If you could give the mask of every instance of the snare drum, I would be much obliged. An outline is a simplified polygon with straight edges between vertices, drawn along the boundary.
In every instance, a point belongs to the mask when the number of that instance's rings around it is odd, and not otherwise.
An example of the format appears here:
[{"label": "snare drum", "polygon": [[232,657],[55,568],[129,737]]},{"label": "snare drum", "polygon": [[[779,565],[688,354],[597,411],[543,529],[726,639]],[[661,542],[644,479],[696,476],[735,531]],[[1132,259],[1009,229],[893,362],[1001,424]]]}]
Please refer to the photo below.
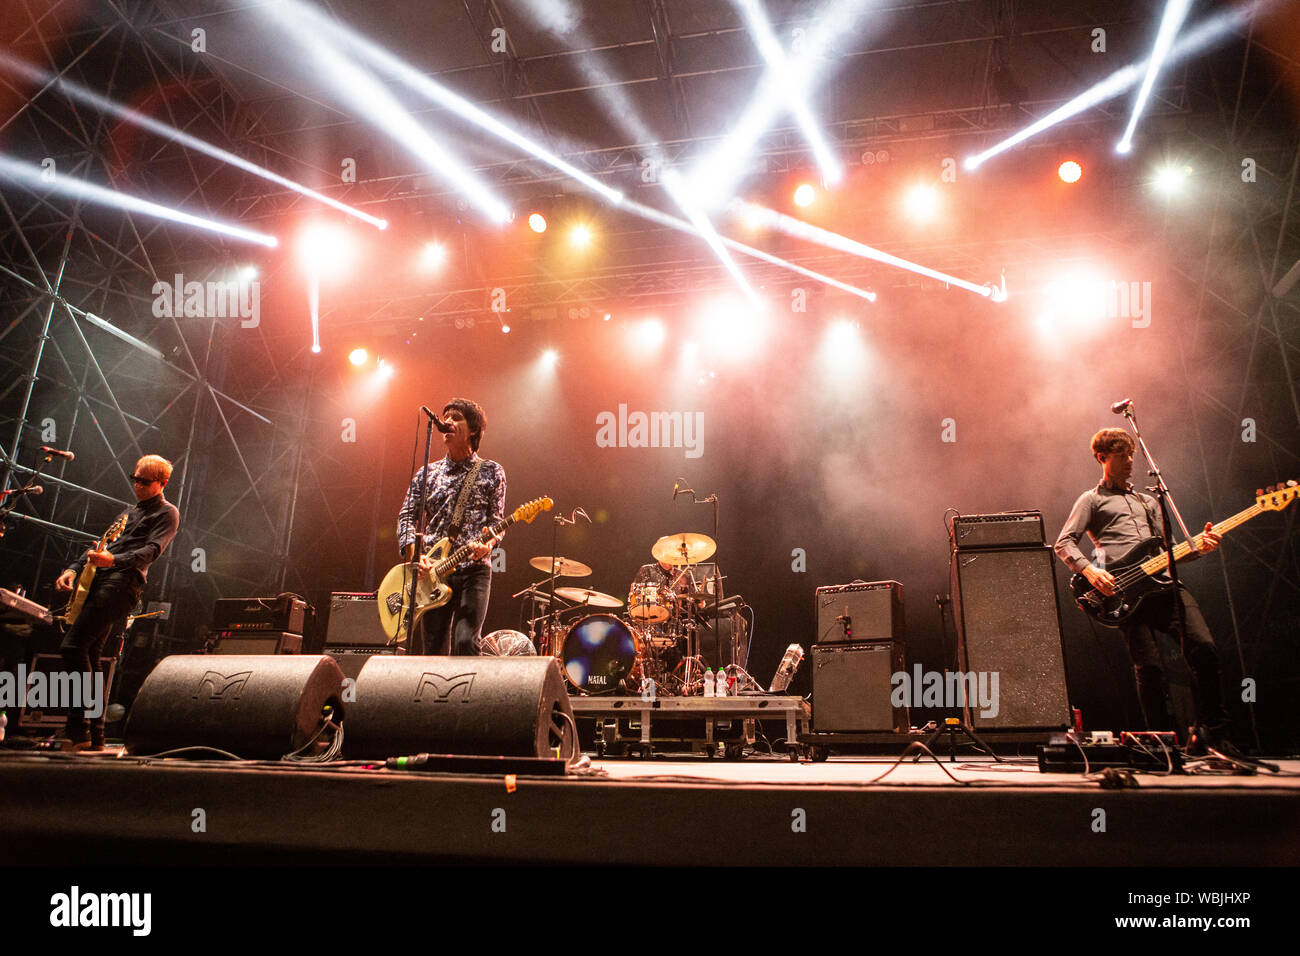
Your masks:
[{"label": "snare drum", "polygon": [[628,599],[629,616],[635,620],[643,622],[658,623],[668,620],[671,615],[673,593],[665,587],[650,583],[639,583],[632,586]]},{"label": "snare drum", "polygon": [[565,636],[561,655],[566,678],[575,689],[588,694],[609,694],[617,692],[636,664],[639,651],[637,636],[620,618],[609,614],[592,614],[574,623]]}]

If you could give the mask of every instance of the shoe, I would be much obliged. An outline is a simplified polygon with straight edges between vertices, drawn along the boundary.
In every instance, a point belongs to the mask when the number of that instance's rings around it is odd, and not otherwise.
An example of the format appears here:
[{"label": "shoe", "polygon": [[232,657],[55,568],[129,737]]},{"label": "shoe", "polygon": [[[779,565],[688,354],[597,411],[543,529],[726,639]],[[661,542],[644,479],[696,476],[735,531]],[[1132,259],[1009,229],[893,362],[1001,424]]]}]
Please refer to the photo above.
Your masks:
[{"label": "shoe", "polygon": [[91,742],[88,737],[84,739],[77,739],[65,738],[62,740],[59,748],[61,752],[68,753],[72,753],[84,751],[91,749]]}]

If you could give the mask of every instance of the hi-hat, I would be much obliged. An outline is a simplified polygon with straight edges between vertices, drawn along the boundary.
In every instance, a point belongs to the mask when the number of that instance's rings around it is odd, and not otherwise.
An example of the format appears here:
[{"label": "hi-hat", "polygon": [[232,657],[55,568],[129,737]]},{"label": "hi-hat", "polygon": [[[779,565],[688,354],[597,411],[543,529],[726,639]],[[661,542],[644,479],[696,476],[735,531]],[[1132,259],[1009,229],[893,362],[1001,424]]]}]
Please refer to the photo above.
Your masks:
[{"label": "hi-hat", "polygon": [[556,595],[572,602],[589,606],[614,608],[623,606],[624,601],[617,597],[606,593],[584,588],[568,587],[560,587],[555,589]]},{"label": "hi-hat", "polygon": [[716,542],[706,535],[686,532],[662,537],[656,541],[651,552],[654,558],[662,563],[679,566],[696,564],[706,560],[716,552]]},{"label": "hi-hat", "polygon": [[592,573],[592,569],[586,565],[575,560],[557,556],[538,556],[530,559],[529,564],[538,570],[562,576],[587,576]]}]

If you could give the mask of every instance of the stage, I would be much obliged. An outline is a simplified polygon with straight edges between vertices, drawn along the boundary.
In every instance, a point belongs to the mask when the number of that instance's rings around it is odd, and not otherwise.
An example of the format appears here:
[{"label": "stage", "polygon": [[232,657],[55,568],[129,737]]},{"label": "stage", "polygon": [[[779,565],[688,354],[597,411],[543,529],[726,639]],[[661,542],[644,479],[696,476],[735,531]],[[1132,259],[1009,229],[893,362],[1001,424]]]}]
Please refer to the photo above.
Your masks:
[{"label": "stage", "polygon": [[792,762],[786,755],[750,755],[738,760],[685,756],[592,761],[590,768],[558,777],[388,771],[359,761],[334,766],[122,757],[111,748],[102,756],[0,751],[0,864],[72,866],[252,864],[513,864],[699,866],[1084,866],[1089,867],[1290,866],[1300,859],[1300,760],[1281,761],[1281,774],[1136,775],[1135,789],[1108,789],[1077,774],[1040,773],[1033,758],[898,761],[895,756],[835,757],[823,762]]}]

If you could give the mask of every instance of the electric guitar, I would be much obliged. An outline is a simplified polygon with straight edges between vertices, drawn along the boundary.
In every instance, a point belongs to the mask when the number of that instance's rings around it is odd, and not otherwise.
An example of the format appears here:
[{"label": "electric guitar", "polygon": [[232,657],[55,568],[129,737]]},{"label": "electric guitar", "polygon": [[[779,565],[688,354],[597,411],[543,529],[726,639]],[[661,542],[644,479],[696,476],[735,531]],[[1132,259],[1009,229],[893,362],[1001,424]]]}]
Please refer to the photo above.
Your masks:
[{"label": "electric guitar", "polygon": [[453,593],[445,579],[460,563],[469,558],[473,543],[487,544],[516,521],[532,522],[536,515],[553,507],[553,500],[549,497],[542,497],[525,503],[474,539],[452,552],[450,539],[444,537],[431,546],[424,554],[436,561],[429,574],[418,574],[414,615],[409,613],[411,582],[410,574],[418,571],[418,561],[396,565],[387,572],[378,590],[377,608],[383,630],[390,640],[399,643],[405,641],[413,625],[425,613],[447,603]]},{"label": "electric guitar", "polygon": [[[1172,586],[1170,582],[1157,580],[1155,576],[1169,567],[1169,555],[1163,551],[1160,539],[1153,537],[1142,542],[1127,553],[1124,558],[1107,568],[1115,579],[1116,593],[1108,596],[1092,586],[1081,572],[1072,576],[1070,586],[1079,607],[1099,623],[1116,627],[1128,620],[1137,610],[1142,600],[1149,595],[1167,590]],[[1300,486],[1293,480],[1257,492],[1256,504],[1213,526],[1212,530],[1220,536],[1265,511],[1281,511],[1300,495]],[[1173,550],[1174,561],[1179,561],[1191,555],[1195,549],[1186,542],[1181,542]],[[1197,547],[1203,542],[1203,532],[1192,539]]]},{"label": "electric guitar", "polygon": [[[90,591],[97,569],[88,559],[80,574],[65,611],[59,619],[67,627],[71,627],[80,614]],[[124,530],[127,522],[127,514],[124,513],[118,517],[105,534],[96,544],[93,550],[102,551],[111,543],[117,539]]]}]

